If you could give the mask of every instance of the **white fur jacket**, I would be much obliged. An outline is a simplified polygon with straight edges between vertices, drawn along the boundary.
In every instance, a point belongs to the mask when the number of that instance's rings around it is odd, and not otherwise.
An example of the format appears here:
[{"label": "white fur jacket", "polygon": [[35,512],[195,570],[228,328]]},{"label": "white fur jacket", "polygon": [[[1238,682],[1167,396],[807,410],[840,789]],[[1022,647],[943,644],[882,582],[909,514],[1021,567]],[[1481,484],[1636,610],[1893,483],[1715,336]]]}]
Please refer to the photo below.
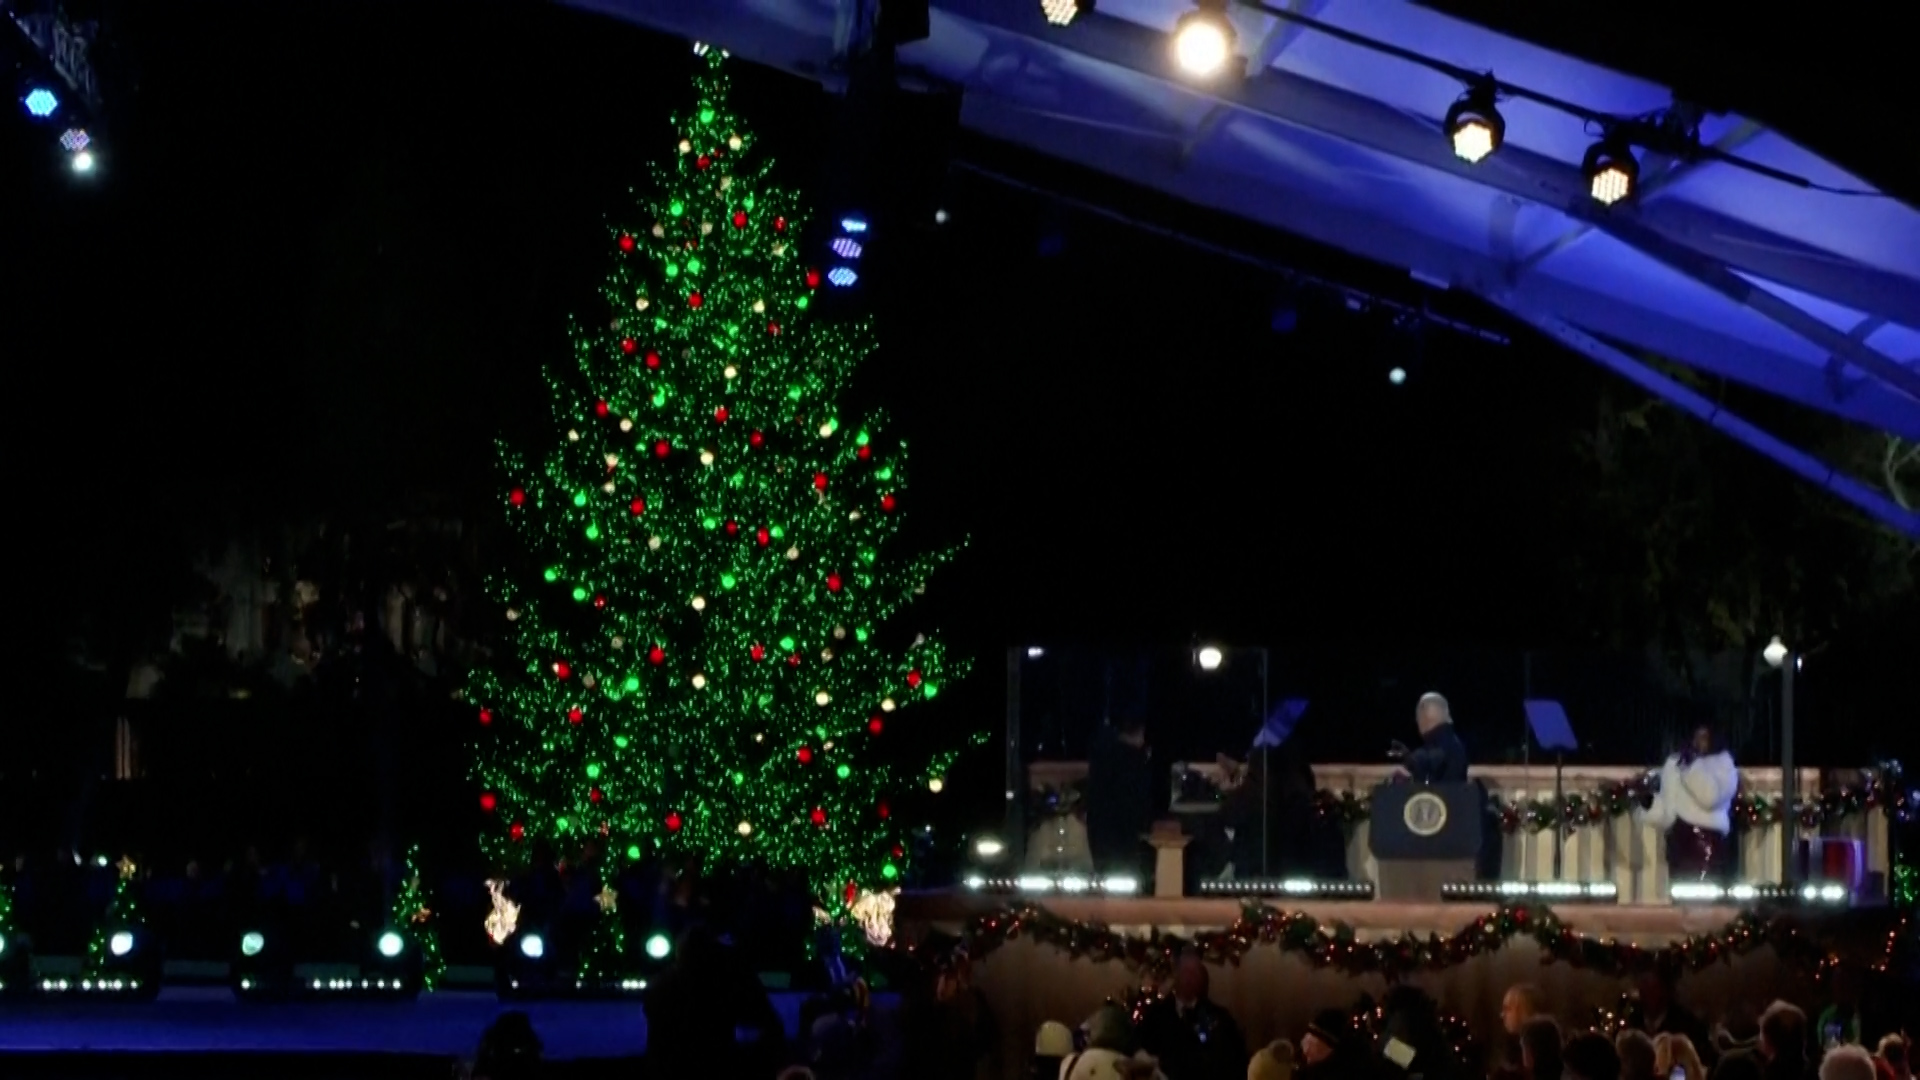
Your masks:
[{"label": "white fur jacket", "polygon": [[1677,821],[1725,834],[1731,829],[1730,809],[1738,788],[1738,773],[1730,753],[1720,752],[1697,758],[1683,767],[1679,755],[1669,757],[1660,770],[1660,789],[1646,813],[1647,820],[1664,829]]}]

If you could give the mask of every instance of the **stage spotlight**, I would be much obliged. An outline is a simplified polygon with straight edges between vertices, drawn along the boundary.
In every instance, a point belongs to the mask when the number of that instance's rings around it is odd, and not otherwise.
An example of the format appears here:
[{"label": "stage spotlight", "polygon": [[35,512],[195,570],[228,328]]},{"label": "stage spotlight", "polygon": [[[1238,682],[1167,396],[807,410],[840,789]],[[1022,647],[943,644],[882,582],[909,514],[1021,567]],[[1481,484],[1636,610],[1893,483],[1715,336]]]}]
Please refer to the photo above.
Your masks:
[{"label": "stage spotlight", "polygon": [[133,951],[135,944],[134,936],[131,932],[123,930],[114,933],[109,940],[109,951],[113,957],[124,957]]},{"label": "stage spotlight", "polygon": [[91,151],[83,150],[71,156],[70,165],[74,172],[82,174],[90,173],[95,168],[95,158]]},{"label": "stage spotlight", "polygon": [[1582,170],[1592,198],[1603,205],[1609,206],[1632,197],[1637,186],[1639,167],[1631,145],[1610,135],[1590,148],[1584,157]]},{"label": "stage spotlight", "polygon": [[404,939],[396,932],[389,930],[381,934],[377,942],[377,947],[381,956],[391,959],[399,956],[404,948]]},{"label": "stage spotlight", "polygon": [[1221,649],[1215,646],[1204,646],[1197,650],[1195,657],[1197,663],[1202,670],[1211,672],[1219,669],[1224,660],[1224,655]]},{"label": "stage spotlight", "polygon": [[1062,27],[1069,26],[1078,15],[1092,11],[1095,6],[1095,0],[1041,0],[1040,6],[1043,15],[1051,25]]},{"label": "stage spotlight", "polygon": [[59,107],[59,98],[50,90],[43,88],[34,88],[25,95],[23,102],[28,113],[35,118],[42,119],[50,117]]},{"label": "stage spotlight", "polygon": [[1259,896],[1281,896],[1335,900],[1371,900],[1374,891],[1372,881],[1354,880],[1325,881],[1308,879],[1214,879],[1199,882],[1199,891],[1202,895]]},{"label": "stage spotlight", "polygon": [[1038,875],[1025,875],[1015,878],[989,878],[978,874],[964,879],[963,884],[971,890],[994,893],[1056,894],[1078,895],[1085,894],[1130,895],[1137,893],[1140,884],[1136,878],[1124,876],[1112,876],[1104,879],[1067,875],[1057,878]]},{"label": "stage spotlight", "polygon": [[1173,34],[1172,43],[1174,58],[1179,69],[1188,76],[1200,79],[1210,78],[1226,67],[1232,57],[1238,36],[1226,14],[1225,0],[1204,0],[1198,8],[1180,17]]},{"label": "stage spotlight", "polygon": [[1500,148],[1504,137],[1504,120],[1495,105],[1495,91],[1489,82],[1471,89],[1451,106],[1445,117],[1445,128],[1456,156],[1470,164],[1479,162]]},{"label": "stage spotlight", "polygon": [[865,253],[870,222],[864,214],[850,213],[841,215],[837,220],[835,233],[828,245],[832,263],[825,276],[829,284],[839,288],[849,288],[859,280],[859,273],[853,266]]},{"label": "stage spotlight", "polygon": [[1612,903],[1618,900],[1618,887],[1612,882],[1596,882],[1590,883],[1551,881],[1530,882],[1524,881],[1445,882],[1441,887],[1441,900],[1451,902],[1472,902],[1495,903],[1505,900],[1536,899],[1552,903]]},{"label": "stage spotlight", "polygon": [[241,944],[242,955],[249,958],[258,956],[263,950],[265,946],[265,940],[264,935],[257,931],[250,931],[242,935]]},{"label": "stage spotlight", "polygon": [[534,933],[528,933],[522,936],[519,946],[521,954],[528,959],[537,961],[543,958],[545,954],[545,942],[541,935]]},{"label": "stage spotlight", "polygon": [[974,857],[980,861],[989,863],[998,861],[1006,853],[1006,846],[999,838],[991,835],[983,835],[973,840],[972,849]]},{"label": "stage spotlight", "polygon": [[670,939],[663,933],[654,933],[646,939],[644,947],[647,956],[656,961],[665,960],[671,952],[672,945]]}]

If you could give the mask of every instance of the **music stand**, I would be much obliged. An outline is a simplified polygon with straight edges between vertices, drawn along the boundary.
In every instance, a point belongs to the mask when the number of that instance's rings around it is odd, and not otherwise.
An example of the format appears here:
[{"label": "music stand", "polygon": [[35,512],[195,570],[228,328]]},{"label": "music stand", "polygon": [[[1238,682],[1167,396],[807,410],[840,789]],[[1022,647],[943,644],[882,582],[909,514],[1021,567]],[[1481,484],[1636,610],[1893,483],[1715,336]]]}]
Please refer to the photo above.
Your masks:
[{"label": "music stand", "polygon": [[1579,745],[1565,711],[1559,702],[1546,699],[1524,700],[1523,706],[1530,731],[1543,750],[1552,751],[1555,756],[1554,813],[1562,818],[1555,823],[1554,874],[1556,880],[1561,879],[1563,852],[1566,826],[1562,814],[1564,806],[1563,783],[1564,752],[1578,750]]}]

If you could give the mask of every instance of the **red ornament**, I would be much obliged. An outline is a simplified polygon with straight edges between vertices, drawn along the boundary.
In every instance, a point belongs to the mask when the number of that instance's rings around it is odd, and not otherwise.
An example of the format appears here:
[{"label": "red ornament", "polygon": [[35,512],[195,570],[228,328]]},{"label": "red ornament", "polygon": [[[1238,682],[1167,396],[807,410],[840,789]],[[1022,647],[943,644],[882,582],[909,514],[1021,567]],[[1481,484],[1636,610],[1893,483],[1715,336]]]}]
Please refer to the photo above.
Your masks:
[{"label": "red ornament", "polygon": [[810,288],[817,288],[821,280],[821,276],[817,270],[818,269],[810,268],[806,271],[805,278],[805,284]]},{"label": "red ornament", "polygon": [[782,216],[777,216],[774,220],[774,227],[777,232],[784,232],[787,226],[786,219]]},{"label": "red ornament", "polygon": [[654,450],[655,456],[659,458],[665,458],[671,453],[671,444],[666,440],[661,440],[655,443]]},{"label": "red ornament", "polygon": [[711,162],[711,158],[707,155],[703,155],[697,156],[696,163],[697,168],[704,170],[710,166]]},{"label": "red ornament", "polygon": [[729,416],[729,412],[725,406],[718,406],[714,414],[716,421],[722,423],[726,422]]},{"label": "red ornament", "polygon": [[922,677],[920,673],[916,670],[910,670],[906,677],[906,681],[910,688],[917,688],[921,685]]},{"label": "red ornament", "polygon": [[623,338],[619,344],[624,354],[632,355],[637,349],[637,342],[630,338]]},{"label": "red ornament", "polygon": [[560,679],[564,680],[570,677],[571,671],[570,665],[564,661],[556,661],[553,665],[554,674]]},{"label": "red ornament", "polygon": [[881,497],[880,504],[882,510],[888,512],[893,511],[896,507],[897,503],[895,497],[891,494],[886,494]]},{"label": "red ornament", "polygon": [[757,430],[751,433],[748,440],[750,447],[757,448],[761,447],[764,443],[764,434]]},{"label": "red ornament", "polygon": [[630,252],[634,250],[636,245],[633,237],[628,234],[623,234],[618,241],[620,249],[624,252]]},{"label": "red ornament", "polygon": [[735,228],[745,228],[748,222],[748,215],[743,211],[736,211],[732,217],[732,222]]},{"label": "red ornament", "polygon": [[904,856],[904,849],[902,845],[896,844],[891,849],[891,855],[896,858],[900,858]]},{"label": "red ornament", "polygon": [[511,490],[509,494],[509,500],[510,504],[517,507],[524,505],[526,498],[526,494],[523,488],[517,487]]},{"label": "red ornament", "polygon": [[483,726],[489,726],[493,719],[493,712],[489,709],[483,708],[479,710],[478,717],[479,723]]},{"label": "red ornament", "polygon": [[738,526],[736,522],[732,521],[728,521],[725,525],[725,529],[729,536],[737,536],[738,530]]},{"label": "red ornament", "polygon": [[646,508],[644,500],[640,498],[634,498],[630,504],[631,513],[637,516],[643,513]]},{"label": "red ornament", "polygon": [[877,813],[880,818],[885,819],[890,818],[890,807],[884,800],[877,805]]},{"label": "red ornament", "polygon": [[797,668],[803,662],[801,657],[797,652],[789,656],[788,663],[790,667]]},{"label": "red ornament", "polygon": [[682,828],[683,822],[682,817],[676,812],[670,812],[666,815],[665,822],[666,828],[671,832],[678,832]]},{"label": "red ornament", "polygon": [[663,664],[665,659],[665,652],[662,646],[656,644],[649,649],[648,655],[648,659],[650,663],[657,666]]},{"label": "red ornament", "polygon": [[603,798],[603,792],[597,787],[592,787],[589,792],[589,798],[592,803],[599,803]]},{"label": "red ornament", "polygon": [[816,490],[823,491],[827,489],[828,485],[828,478],[827,474],[823,472],[815,473],[813,480],[813,485]]},{"label": "red ornament", "polygon": [[797,754],[798,759],[801,764],[810,764],[812,760],[813,756],[811,749],[804,746],[798,749]]},{"label": "red ornament", "polygon": [[816,806],[810,813],[809,818],[811,823],[816,827],[825,827],[827,821],[824,809]]},{"label": "red ornament", "polygon": [[656,351],[649,351],[644,358],[644,362],[649,369],[658,369],[661,364],[661,359],[659,355]]},{"label": "red ornament", "polygon": [[836,593],[842,590],[843,584],[841,577],[836,573],[830,573],[826,579],[826,584],[829,591]]},{"label": "red ornament", "polygon": [[511,840],[515,842],[523,841],[525,832],[524,826],[520,823],[515,822],[511,827],[509,831]]},{"label": "red ornament", "polygon": [[703,305],[704,301],[702,295],[698,292],[692,292],[688,298],[688,302],[691,308],[698,309]]},{"label": "red ornament", "polygon": [[850,906],[855,902],[858,892],[857,882],[849,881],[843,891],[843,900],[846,905]]},{"label": "red ornament", "polygon": [[497,800],[495,795],[489,791],[480,795],[480,805],[482,810],[489,813],[493,812],[497,806]]},{"label": "red ornament", "polygon": [[856,452],[858,458],[865,461],[871,457],[871,447],[868,445],[860,445]]},{"label": "red ornament", "polygon": [[777,336],[781,333],[780,325],[776,322],[770,321],[767,327],[769,335]]},{"label": "red ornament", "polygon": [[870,733],[874,735],[880,735],[884,730],[884,724],[881,717],[877,716],[870,719],[868,726]]},{"label": "red ornament", "polygon": [[604,609],[606,605],[607,600],[604,594],[596,594],[593,600],[593,604],[596,609]]},{"label": "red ornament", "polygon": [[770,543],[770,533],[764,526],[756,530],[756,539],[759,545],[765,547]]},{"label": "red ornament", "polygon": [[609,404],[604,400],[600,400],[596,402],[595,409],[596,416],[603,418],[609,414]]},{"label": "red ornament", "polygon": [[749,649],[750,658],[756,662],[764,660],[766,653],[764,646],[759,643],[753,643]]},{"label": "red ornament", "polygon": [[572,724],[580,724],[583,720],[583,710],[578,707],[574,707],[568,710],[567,717],[568,721]]}]

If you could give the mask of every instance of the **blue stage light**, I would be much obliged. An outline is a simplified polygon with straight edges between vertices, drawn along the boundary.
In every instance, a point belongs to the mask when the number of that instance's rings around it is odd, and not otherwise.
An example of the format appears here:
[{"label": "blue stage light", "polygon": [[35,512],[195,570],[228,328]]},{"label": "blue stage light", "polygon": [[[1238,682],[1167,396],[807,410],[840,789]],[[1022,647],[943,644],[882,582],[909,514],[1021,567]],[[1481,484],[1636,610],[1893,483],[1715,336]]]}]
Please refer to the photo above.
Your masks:
[{"label": "blue stage light", "polygon": [[840,225],[843,232],[855,234],[866,233],[868,226],[866,221],[863,217],[855,216],[848,216],[841,219]]},{"label": "blue stage light", "polygon": [[858,279],[858,273],[849,267],[840,266],[830,270],[827,275],[827,279],[832,286],[845,287],[853,285]]},{"label": "blue stage light", "polygon": [[59,99],[53,92],[44,88],[35,88],[25,96],[24,103],[28,113],[37,118],[45,118],[51,116],[59,106]]},{"label": "blue stage light", "polygon": [[242,936],[241,943],[242,954],[247,957],[253,957],[259,955],[265,947],[265,940],[264,935],[257,931],[249,931]]},{"label": "blue stage light", "polygon": [[848,259],[856,259],[861,256],[863,249],[858,242],[848,238],[842,237],[834,240],[831,245],[831,249],[836,256]]}]

